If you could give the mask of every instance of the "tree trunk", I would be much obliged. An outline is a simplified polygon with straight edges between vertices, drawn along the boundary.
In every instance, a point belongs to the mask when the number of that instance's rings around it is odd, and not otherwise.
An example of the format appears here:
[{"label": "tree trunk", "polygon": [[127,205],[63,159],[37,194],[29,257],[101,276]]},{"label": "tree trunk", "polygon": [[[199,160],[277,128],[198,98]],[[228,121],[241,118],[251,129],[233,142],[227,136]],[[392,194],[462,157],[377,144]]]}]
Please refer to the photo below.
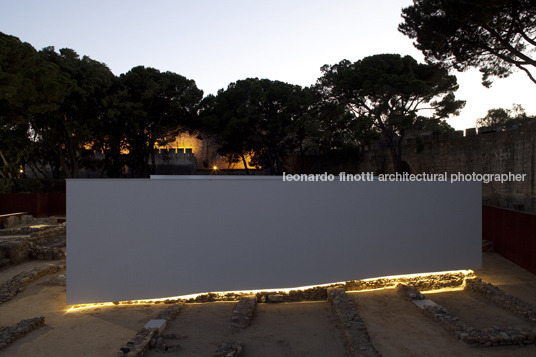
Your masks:
[{"label": "tree trunk", "polygon": [[[28,165],[31,169],[33,163],[34,168],[35,168],[34,173],[35,171],[36,170],[43,175],[43,178],[48,178],[47,173],[42,170],[41,170],[35,162],[33,162],[28,164]],[[38,176],[36,172],[36,174],[36,179]],[[46,163],[45,166],[46,168]]]},{"label": "tree trunk", "polygon": [[241,152],[240,156],[243,162],[246,174],[246,175],[250,175],[250,173],[248,167],[247,162],[244,155]]},{"label": "tree trunk", "polygon": [[283,171],[281,159],[278,152],[276,150],[275,155],[276,173],[276,175],[282,175],[283,173]]},{"label": "tree trunk", "polygon": [[379,121],[379,126],[383,134],[387,139],[389,143],[390,150],[394,168],[397,173],[403,173],[402,161],[401,152],[401,148],[402,136],[398,142],[395,142],[395,134],[382,123],[384,122]]},{"label": "tree trunk", "polygon": [[269,171],[271,175],[275,175],[276,170],[275,169],[274,164],[274,160],[268,149],[265,150],[266,154],[268,157],[268,159]]},{"label": "tree trunk", "polygon": [[148,156],[148,154],[141,155],[136,158],[134,158],[133,172],[133,176],[137,178],[147,178],[148,164]]},{"label": "tree trunk", "polygon": [[99,178],[103,178],[105,167],[106,165],[103,159],[103,165],[102,163],[101,169],[99,174]]},{"label": "tree trunk", "polygon": [[79,165],[77,156],[75,152],[74,151],[72,156],[71,163],[71,174],[72,178],[78,178],[79,174]]},{"label": "tree trunk", "polygon": [[28,166],[32,172],[36,179],[37,177],[38,179],[38,176],[36,171],[29,163]]},{"label": "tree trunk", "polygon": [[300,141],[299,147],[300,157],[300,174],[303,174],[304,164],[304,154],[303,141]]},{"label": "tree trunk", "polygon": [[[6,167],[10,165],[9,164],[6,159],[3,153],[2,152],[1,150],[0,152],[0,156],[3,162]],[[12,176],[11,174],[8,169],[7,174],[9,179],[10,178],[11,180]]]},{"label": "tree trunk", "polygon": [[403,173],[401,154],[400,150],[397,150],[396,145],[393,141],[390,146],[391,155],[393,162],[394,167],[397,173]]},{"label": "tree trunk", "polygon": [[110,169],[108,171],[108,176],[111,177],[122,177],[123,164],[122,160],[121,151],[121,147],[120,143],[115,143],[114,141],[114,144],[110,146],[110,151],[111,151],[110,155],[111,161]]},{"label": "tree trunk", "polygon": [[60,151],[59,156],[59,158],[61,166],[64,172],[66,178],[72,178],[70,169],[69,168],[62,153]]},{"label": "tree trunk", "polygon": [[156,170],[155,155],[155,151],[153,148],[151,151],[150,157],[151,155],[151,172],[152,174],[156,174]]}]

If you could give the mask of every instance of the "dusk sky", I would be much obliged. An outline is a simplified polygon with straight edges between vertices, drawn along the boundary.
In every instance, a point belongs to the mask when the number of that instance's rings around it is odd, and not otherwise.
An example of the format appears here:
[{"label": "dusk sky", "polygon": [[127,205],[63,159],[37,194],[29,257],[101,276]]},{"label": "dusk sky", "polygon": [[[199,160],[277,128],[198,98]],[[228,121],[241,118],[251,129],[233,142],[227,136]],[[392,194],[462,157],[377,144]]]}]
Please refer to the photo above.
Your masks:
[{"label": "dusk sky", "polygon": [[[409,54],[422,63],[424,57],[412,44],[411,40],[398,32],[397,27],[401,20],[401,8],[411,5],[412,0],[387,0],[375,2],[358,0],[336,0],[331,2],[312,0],[280,1],[210,0],[112,1],[73,1],[5,0],[0,3],[0,31],[15,36],[39,49],[48,46],[55,46],[57,50],[67,47],[106,64],[117,76],[138,65],[153,67],[163,71],[172,71],[194,80],[205,94],[214,93],[234,81],[251,77],[267,78],[307,86],[313,84],[320,75],[320,67],[325,64],[334,64],[344,59],[355,61],[369,55],[384,53]],[[516,73],[507,79],[496,79],[491,89],[483,88],[477,69],[462,73],[455,72],[461,87],[455,95],[468,102],[460,117],[451,118],[448,123],[457,129],[474,127],[476,119],[485,115],[488,109],[501,107],[511,108],[513,103],[521,104],[529,114],[536,114],[536,87],[523,73]]]}]

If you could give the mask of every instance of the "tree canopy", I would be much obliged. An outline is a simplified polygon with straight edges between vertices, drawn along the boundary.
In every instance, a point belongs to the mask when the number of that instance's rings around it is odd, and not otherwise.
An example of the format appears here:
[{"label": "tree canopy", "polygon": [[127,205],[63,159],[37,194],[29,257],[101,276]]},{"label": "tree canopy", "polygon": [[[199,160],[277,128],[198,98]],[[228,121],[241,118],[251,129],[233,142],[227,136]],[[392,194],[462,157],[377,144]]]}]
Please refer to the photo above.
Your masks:
[{"label": "tree canopy", "polygon": [[0,175],[12,177],[25,164],[40,160],[40,165],[33,165],[37,170],[45,164],[49,164],[54,175],[60,169],[67,178],[77,177],[82,167],[94,168],[97,158],[95,150],[105,153],[100,174],[108,167],[108,173],[117,177],[121,171],[123,152],[129,151],[129,163],[135,176],[144,178],[148,173],[148,159],[152,156],[154,164],[155,144],[173,140],[178,132],[193,127],[203,93],[196,86],[194,81],[172,72],[161,72],[153,68],[137,67],[118,77],[114,76],[107,66],[86,56],[80,57],[74,50],[65,48],[56,52],[53,47],[47,47],[39,51],[15,37],[0,33],[0,168]]},{"label": "tree canopy", "polygon": [[523,72],[536,84],[535,72],[536,60],[533,53],[536,48],[536,2],[529,0],[414,0],[412,5],[402,10],[403,23],[399,24],[399,31],[415,40],[414,45],[423,52],[428,63],[438,63],[461,70],[471,67],[477,67],[483,74],[482,81],[485,86],[490,86],[492,77],[507,77],[515,67]]},{"label": "tree canopy", "polygon": [[83,161],[91,160],[92,153],[90,149],[96,135],[99,122],[104,114],[104,100],[112,83],[114,76],[107,66],[86,56],[80,57],[74,50],[65,48],[57,52],[51,47],[47,47],[39,52],[40,57],[55,69],[46,71],[43,75],[49,81],[53,82],[61,99],[54,108],[32,113],[29,117],[31,128],[37,135],[40,142],[56,155],[67,178],[77,177]]},{"label": "tree canopy", "polygon": [[24,121],[24,106],[34,90],[28,69],[36,67],[37,53],[31,45],[22,42],[16,37],[0,33],[0,177],[11,178],[16,174],[24,148],[28,147],[27,135],[28,125]]},{"label": "tree canopy", "polygon": [[253,165],[268,168],[271,174],[281,174],[284,169],[285,160],[291,151],[296,148],[299,138],[297,134],[300,121],[305,114],[308,105],[306,92],[299,86],[267,79],[247,78],[230,84],[226,90],[220,90],[216,96],[207,97],[202,115],[205,131],[215,136],[222,146],[219,153],[231,157],[240,158],[247,167],[246,154],[251,156]]},{"label": "tree canopy", "polygon": [[367,144],[374,139],[378,139],[377,131],[373,131],[372,122],[363,117],[359,118],[347,108],[330,101],[323,101],[321,95],[314,103],[304,124],[305,135],[307,135],[306,145],[303,149],[306,151],[310,150],[316,153],[323,154],[349,150],[354,151],[362,145]]},{"label": "tree canopy", "polygon": [[447,70],[434,65],[420,64],[410,56],[403,57],[397,54],[383,54],[366,57],[353,63],[347,60],[331,66],[327,65],[322,67],[322,75],[318,80],[317,85],[325,100],[346,107],[360,120],[366,120],[373,124],[375,128],[381,132],[389,144],[395,169],[399,172],[403,170],[401,154],[401,141],[408,129],[417,129],[431,121],[442,121],[452,114],[456,115],[466,102],[455,99],[454,93],[458,88],[456,77],[448,74]]},{"label": "tree canopy", "polygon": [[501,130],[505,130],[510,124],[514,125],[519,126],[526,124],[533,120],[534,118],[527,115],[523,107],[519,104],[514,104],[511,109],[499,108],[488,109],[486,116],[482,117],[477,120],[477,127],[481,127],[498,126]]},{"label": "tree canopy", "polygon": [[[65,48],[56,52],[52,46],[39,51],[15,37],[0,33],[0,177],[16,177],[20,167],[34,163],[31,167],[34,172],[48,164],[55,177],[77,177],[83,167],[94,169],[100,164],[100,176],[118,177],[126,164],[134,177],[144,177],[155,172],[157,147],[168,144],[183,132],[201,131],[220,145],[219,153],[234,163],[242,160],[247,172],[248,166],[262,167],[272,174],[281,174],[287,167],[289,156],[310,153],[324,155],[336,152],[355,155],[361,146],[382,135],[389,146],[394,167],[399,172],[406,169],[402,160],[402,140],[409,131],[428,130],[445,132],[453,129],[444,120],[453,115],[457,115],[465,103],[454,96],[458,83],[443,60],[450,60],[455,67],[461,69],[478,62],[466,62],[478,59],[485,76],[504,75],[513,67],[529,66],[528,59],[523,63],[510,63],[505,60],[493,62],[481,52],[463,62],[440,51],[451,47],[458,54],[457,42],[446,37],[422,37],[434,44],[433,50],[425,50],[429,63],[421,64],[411,57],[394,54],[383,54],[366,57],[356,62],[344,60],[339,63],[322,67],[322,74],[314,86],[305,88],[275,80],[252,78],[238,80],[216,94],[205,97],[194,81],[172,72],[162,72],[154,68],[139,66],[117,77],[104,64]],[[419,0],[403,11],[407,23],[400,25],[402,31],[419,40],[420,33],[408,24],[419,24],[418,31],[434,25],[432,20],[443,19],[450,31],[466,18],[488,27],[489,18],[504,5],[502,1],[493,1],[490,8],[482,13],[479,23],[473,13],[483,4],[478,1],[462,2],[471,10],[467,15],[451,0]],[[524,2],[515,2],[518,6],[508,19],[516,49],[528,52],[535,32],[527,15],[531,8]],[[481,120],[483,125],[489,121],[501,122],[521,117],[511,110],[495,109]],[[418,6],[435,7],[431,14],[425,16]],[[450,18],[452,12],[456,13],[455,21]]]},{"label": "tree canopy", "polygon": [[36,152],[43,154],[40,158],[49,156],[43,148],[38,143],[37,132],[34,120],[37,116],[41,116],[58,110],[72,84],[67,76],[62,73],[57,65],[48,61],[29,44],[21,42],[18,38],[0,33],[0,135],[3,139],[0,145],[1,155],[4,169],[17,170],[25,163],[31,164]]},{"label": "tree canopy", "polygon": [[161,72],[157,69],[138,66],[119,77],[118,99],[116,101],[119,105],[119,116],[123,130],[122,137],[129,152],[129,162],[135,177],[146,177],[148,173],[148,159],[151,158],[154,167],[155,144],[164,145],[170,141],[174,141],[179,132],[188,130],[194,126],[197,115],[198,106],[203,96],[203,92],[197,87],[194,81],[172,72]]}]

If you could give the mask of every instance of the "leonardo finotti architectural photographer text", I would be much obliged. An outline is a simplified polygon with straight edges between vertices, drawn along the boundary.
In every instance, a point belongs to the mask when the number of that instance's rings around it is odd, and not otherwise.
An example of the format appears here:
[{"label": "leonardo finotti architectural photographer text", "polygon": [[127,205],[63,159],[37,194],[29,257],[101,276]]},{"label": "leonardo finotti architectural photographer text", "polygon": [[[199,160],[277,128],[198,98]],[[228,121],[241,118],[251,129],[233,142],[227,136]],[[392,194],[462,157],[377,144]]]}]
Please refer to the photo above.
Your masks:
[{"label": "leonardo finotti architectural photographer text", "polygon": [[326,181],[342,181],[346,182],[369,181],[392,182],[427,182],[451,182],[449,183],[468,181],[480,181],[484,183],[497,182],[503,183],[508,182],[520,182],[525,180],[526,174],[516,174],[512,173],[502,174],[486,174],[472,173],[468,174],[459,172],[454,174],[442,173],[425,173],[413,174],[407,173],[381,174],[374,176],[373,172],[363,172],[359,174],[349,174],[342,172],[337,175],[325,173],[321,174],[291,174],[283,173],[283,181],[305,182]]}]

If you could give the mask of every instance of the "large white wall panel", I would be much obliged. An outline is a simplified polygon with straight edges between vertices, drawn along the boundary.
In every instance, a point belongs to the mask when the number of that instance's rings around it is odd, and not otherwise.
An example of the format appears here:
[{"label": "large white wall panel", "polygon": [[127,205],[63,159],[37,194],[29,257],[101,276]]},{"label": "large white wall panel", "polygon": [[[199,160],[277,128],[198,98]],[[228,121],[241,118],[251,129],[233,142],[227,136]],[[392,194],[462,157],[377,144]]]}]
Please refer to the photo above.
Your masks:
[{"label": "large white wall panel", "polygon": [[213,291],[285,288],[389,275],[476,268],[481,266],[481,184],[474,182],[449,183],[437,182],[283,182],[281,177],[254,177],[183,176],[175,179],[76,179],[67,181],[67,303],[72,304],[166,297]]}]

